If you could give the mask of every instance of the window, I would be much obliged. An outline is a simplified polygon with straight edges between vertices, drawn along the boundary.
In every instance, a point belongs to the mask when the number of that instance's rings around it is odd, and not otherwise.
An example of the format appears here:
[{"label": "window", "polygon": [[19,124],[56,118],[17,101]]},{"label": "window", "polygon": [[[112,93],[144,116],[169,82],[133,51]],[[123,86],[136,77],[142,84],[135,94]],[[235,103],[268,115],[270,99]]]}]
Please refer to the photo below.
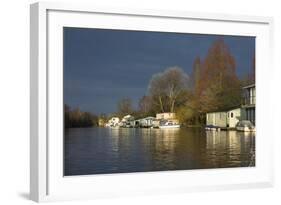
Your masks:
[{"label": "window", "polygon": [[231,118],[233,118],[233,113],[231,111]]}]

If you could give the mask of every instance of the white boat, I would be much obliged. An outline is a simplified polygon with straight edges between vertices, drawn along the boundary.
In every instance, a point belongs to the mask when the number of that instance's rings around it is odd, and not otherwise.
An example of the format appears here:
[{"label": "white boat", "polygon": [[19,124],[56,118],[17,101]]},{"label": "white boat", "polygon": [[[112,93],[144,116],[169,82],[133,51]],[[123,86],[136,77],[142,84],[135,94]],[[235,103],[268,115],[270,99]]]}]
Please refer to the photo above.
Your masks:
[{"label": "white boat", "polygon": [[180,125],[175,123],[171,121],[168,121],[164,123],[162,124],[161,122],[159,126],[160,129],[171,128],[180,128]]},{"label": "white boat", "polygon": [[121,127],[117,126],[112,126],[108,128],[115,129],[119,129]]},{"label": "white boat", "polygon": [[110,123],[106,123],[105,126],[105,127],[110,128],[118,128],[121,127],[117,124]]},{"label": "white boat", "polygon": [[237,131],[250,132],[254,132],[256,131],[255,127],[251,122],[246,120],[241,120],[243,121],[239,121],[237,124],[236,129]]},{"label": "white boat", "polygon": [[206,125],[205,128],[205,130],[207,130],[210,131],[208,130],[215,131],[221,131],[221,128],[218,126],[210,125]]}]

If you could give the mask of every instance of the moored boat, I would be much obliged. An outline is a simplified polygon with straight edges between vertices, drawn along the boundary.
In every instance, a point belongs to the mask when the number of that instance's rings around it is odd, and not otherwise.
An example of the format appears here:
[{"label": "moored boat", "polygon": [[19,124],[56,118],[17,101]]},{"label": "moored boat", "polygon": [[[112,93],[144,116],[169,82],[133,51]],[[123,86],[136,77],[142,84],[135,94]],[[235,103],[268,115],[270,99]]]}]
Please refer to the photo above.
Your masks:
[{"label": "moored boat", "polygon": [[222,129],[218,126],[210,125],[206,125],[205,128],[205,130],[218,131],[220,131]]},{"label": "moored boat", "polygon": [[171,121],[168,121],[164,123],[160,123],[159,127],[160,129],[171,128],[180,128],[180,125],[176,123]]},{"label": "moored boat", "polygon": [[256,131],[255,127],[250,121],[246,120],[241,120],[243,121],[239,121],[236,126],[236,130],[238,131],[249,132],[254,132]]}]

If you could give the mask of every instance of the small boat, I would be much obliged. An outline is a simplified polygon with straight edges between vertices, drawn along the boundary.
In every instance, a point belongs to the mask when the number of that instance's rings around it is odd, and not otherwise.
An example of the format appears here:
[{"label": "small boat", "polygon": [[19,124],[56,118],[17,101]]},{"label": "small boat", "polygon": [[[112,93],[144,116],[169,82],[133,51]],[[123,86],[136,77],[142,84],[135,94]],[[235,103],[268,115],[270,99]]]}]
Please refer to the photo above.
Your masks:
[{"label": "small boat", "polygon": [[110,123],[106,123],[105,126],[106,127],[111,127],[111,124]]},{"label": "small boat", "polygon": [[256,131],[255,127],[250,121],[246,120],[241,120],[243,121],[239,121],[236,126],[236,130],[238,131],[249,132],[254,132]]},{"label": "small boat", "polygon": [[222,129],[218,126],[210,125],[206,125],[205,128],[205,130],[220,131]]},{"label": "small boat", "polygon": [[106,123],[105,126],[105,127],[110,128],[118,128],[121,127],[117,124],[110,123]]},{"label": "small boat", "polygon": [[168,121],[164,123],[160,123],[159,127],[160,129],[169,128],[180,128],[180,125],[176,123],[171,121]]},{"label": "small boat", "polygon": [[115,129],[119,129],[121,127],[119,126],[111,126],[108,128]]}]

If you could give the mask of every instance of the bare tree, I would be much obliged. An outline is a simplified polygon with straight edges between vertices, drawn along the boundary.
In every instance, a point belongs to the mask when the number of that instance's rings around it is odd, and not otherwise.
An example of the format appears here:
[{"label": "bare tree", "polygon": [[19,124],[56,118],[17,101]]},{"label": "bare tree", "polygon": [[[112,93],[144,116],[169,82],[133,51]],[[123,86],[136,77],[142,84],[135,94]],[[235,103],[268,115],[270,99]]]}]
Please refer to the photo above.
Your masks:
[{"label": "bare tree", "polygon": [[154,104],[159,107],[161,112],[164,112],[164,101],[165,95],[164,91],[165,83],[165,79],[163,79],[162,74],[163,73],[156,73],[158,74],[154,74],[151,79],[149,85],[149,91],[150,95],[152,98]]},{"label": "bare tree", "polygon": [[118,103],[117,110],[118,108],[118,114],[120,114],[122,116],[130,114],[133,112],[133,108],[131,99],[127,98],[125,98],[121,99]]},{"label": "bare tree", "polygon": [[171,67],[167,69],[164,72],[153,75],[149,85],[149,92],[152,97],[153,98],[155,103],[159,105],[160,111],[163,112],[167,111],[174,112],[175,110],[175,105],[180,96],[184,91],[188,89],[189,81],[189,76],[179,67]]},{"label": "bare tree", "polygon": [[146,95],[142,97],[139,101],[139,111],[142,113],[149,113],[147,112],[151,111],[151,106],[152,108],[151,103],[151,98],[150,96],[146,96]]}]

